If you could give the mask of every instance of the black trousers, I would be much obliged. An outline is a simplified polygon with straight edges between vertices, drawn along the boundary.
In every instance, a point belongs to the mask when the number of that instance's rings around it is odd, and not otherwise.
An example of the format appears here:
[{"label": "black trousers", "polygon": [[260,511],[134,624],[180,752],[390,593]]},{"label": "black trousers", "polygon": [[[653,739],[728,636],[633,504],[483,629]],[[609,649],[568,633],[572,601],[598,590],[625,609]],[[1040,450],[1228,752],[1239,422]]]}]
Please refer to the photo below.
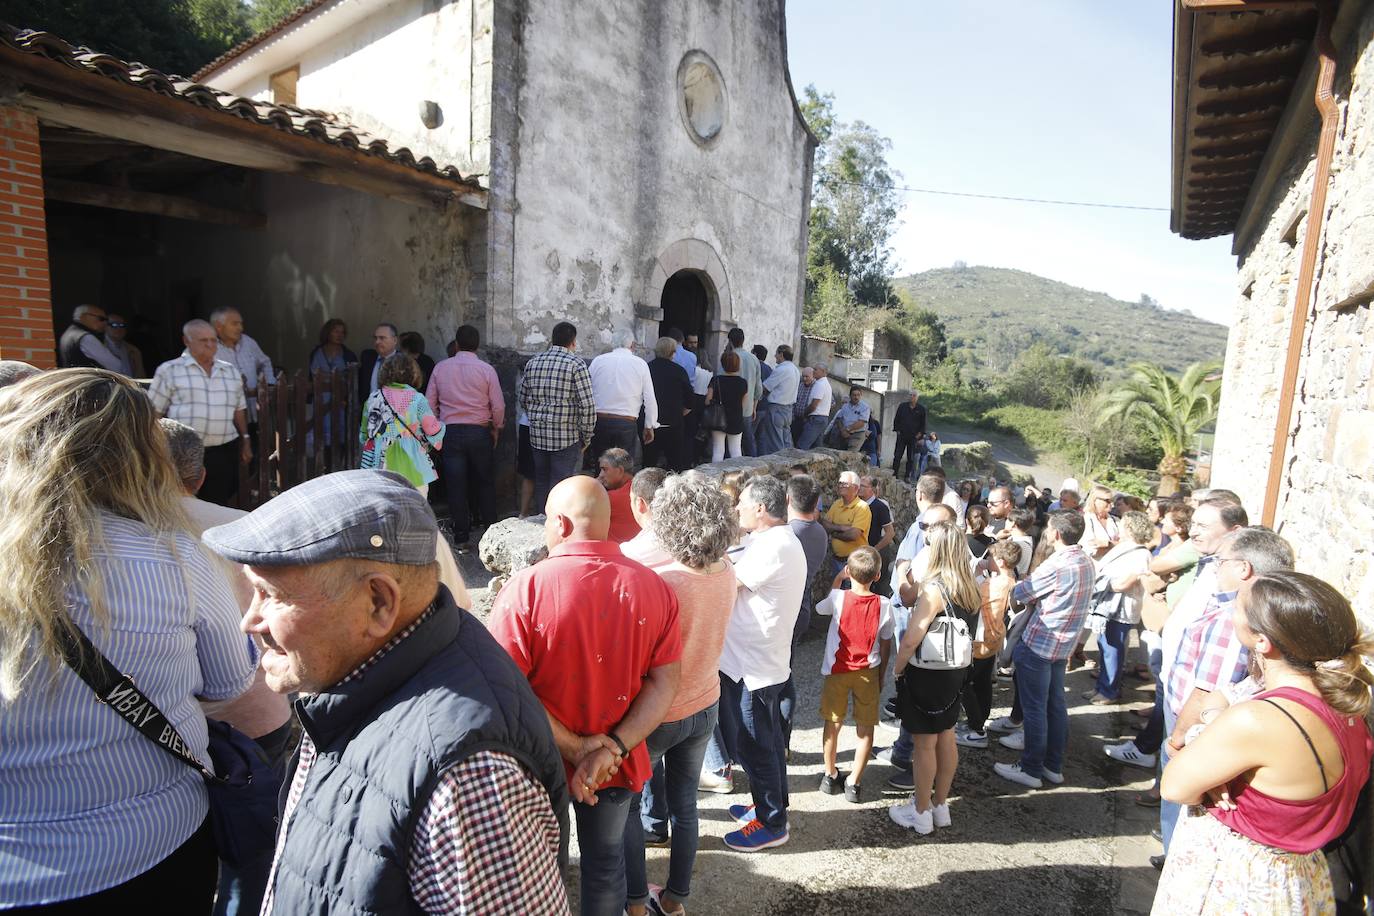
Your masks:
[{"label": "black trousers", "polygon": [[654,440],[644,447],[644,466],[649,467],[662,465],[675,472],[687,470],[689,466],[685,447],[683,428],[680,424],[676,426],[661,426],[655,430]]},{"label": "black trousers", "polygon": [[961,697],[963,709],[970,729],[976,732],[982,733],[992,707],[993,681],[996,665],[996,655],[985,659],[974,659],[967,679],[963,688]]},{"label": "black trousers", "polygon": [[[467,544],[471,534],[473,501],[483,523],[491,525],[495,520],[494,451],[489,427],[473,424],[447,424],[441,455],[444,465],[448,501],[455,545]],[[470,503],[470,492],[474,499]]]},{"label": "black trousers", "polygon": [[205,448],[204,453],[205,481],[197,495],[202,499],[223,506],[231,506],[238,492],[240,441],[236,439],[220,445]]},{"label": "black trousers", "polygon": [[600,457],[607,449],[615,447],[621,448],[629,453],[637,468],[641,462],[641,441],[637,421],[626,418],[610,417],[598,417],[595,424],[591,445],[585,456],[588,467],[595,468]]},{"label": "black trousers", "polygon": [[898,475],[904,451],[906,456],[906,468],[904,476],[910,478],[913,474],[913,468],[919,465],[919,459],[924,450],[916,436],[898,435],[894,447],[894,459],[892,467],[893,472]]},{"label": "black trousers", "polygon": [[5,916],[39,916],[87,916],[94,913],[125,914],[208,914],[212,912],[217,882],[217,854],[208,818],[193,835],[165,859],[145,872],[119,885],[94,894],[51,904],[4,910]]}]

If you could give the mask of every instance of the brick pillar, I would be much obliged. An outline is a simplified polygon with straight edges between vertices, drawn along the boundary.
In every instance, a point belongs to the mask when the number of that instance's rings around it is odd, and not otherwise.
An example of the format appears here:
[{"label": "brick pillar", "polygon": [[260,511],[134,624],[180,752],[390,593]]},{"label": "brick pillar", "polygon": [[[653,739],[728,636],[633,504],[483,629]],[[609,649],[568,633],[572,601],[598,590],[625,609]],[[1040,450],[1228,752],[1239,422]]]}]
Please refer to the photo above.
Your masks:
[{"label": "brick pillar", "polygon": [[23,360],[44,369],[55,367],[55,350],[38,123],[35,116],[19,109],[0,107],[0,358]]}]

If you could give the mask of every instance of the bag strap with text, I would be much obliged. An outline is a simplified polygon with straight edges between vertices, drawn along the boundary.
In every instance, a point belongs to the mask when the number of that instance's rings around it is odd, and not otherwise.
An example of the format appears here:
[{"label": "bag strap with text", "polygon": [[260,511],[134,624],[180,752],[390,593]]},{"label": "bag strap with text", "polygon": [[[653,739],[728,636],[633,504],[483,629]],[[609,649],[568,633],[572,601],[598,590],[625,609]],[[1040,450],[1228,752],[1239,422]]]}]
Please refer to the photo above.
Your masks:
[{"label": "bag strap with text", "polygon": [[131,677],[122,673],[95,647],[81,629],[73,627],[73,631],[63,631],[59,638],[64,660],[92,690],[100,701],[111,708],[125,721],[151,742],[180,762],[194,769],[207,781],[219,781],[218,777],[193,755],[185,741],[155,704],[139,690]]}]

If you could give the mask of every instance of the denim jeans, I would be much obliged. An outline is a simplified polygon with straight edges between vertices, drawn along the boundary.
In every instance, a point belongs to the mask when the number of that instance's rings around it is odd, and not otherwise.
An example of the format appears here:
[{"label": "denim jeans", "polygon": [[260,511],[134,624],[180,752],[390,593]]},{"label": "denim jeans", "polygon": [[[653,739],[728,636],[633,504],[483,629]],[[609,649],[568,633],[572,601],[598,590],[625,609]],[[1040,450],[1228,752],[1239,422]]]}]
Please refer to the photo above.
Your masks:
[{"label": "denim jeans", "polygon": [[496,521],[493,446],[489,428],[473,424],[449,424],[445,430],[444,447],[441,451],[450,514],[454,528],[454,540],[457,545],[467,544],[472,530],[469,501],[469,488],[479,499],[477,508],[482,520],[489,525]]},{"label": "denim jeans", "polygon": [[760,455],[768,455],[792,446],[790,428],[791,406],[766,402],[759,407],[760,417],[757,446]]},{"label": "denim jeans", "polygon": [[580,869],[581,913],[585,916],[618,916],[624,911],[626,898],[625,832],[633,793],[628,788],[614,787],[598,790],[598,804],[592,806],[577,802],[573,803],[580,854]]},{"label": "denim jeans", "polygon": [[756,457],[758,454],[754,426],[757,417],[753,413],[743,416],[742,444],[743,456],[748,457]]},{"label": "denim jeans", "polygon": [[628,903],[635,905],[647,902],[648,889],[644,849],[644,833],[670,834],[671,842],[667,890],[676,901],[685,901],[690,892],[690,882],[698,847],[698,819],[697,806],[698,780],[707,745],[717,722],[717,706],[713,705],[681,720],[663,723],[647,737],[646,744],[655,774],[654,779],[646,783],[640,796],[631,798],[631,807],[625,830],[625,854]]},{"label": "denim jeans", "polygon": [[587,458],[594,464],[607,449],[615,447],[621,448],[628,452],[636,466],[641,465],[641,439],[637,421],[618,417],[598,417],[595,424],[591,446],[588,450]]},{"label": "denim jeans", "polygon": [[757,818],[773,831],[784,831],[787,826],[788,788],[780,709],[781,683],[750,691],[741,680],[736,682],[722,673],[719,717],[727,751],[744,769],[750,781]]},{"label": "denim jeans", "polygon": [[539,515],[544,512],[546,498],[551,489],[563,480],[577,473],[578,464],[582,455],[581,443],[577,442],[558,450],[548,451],[537,448],[532,448],[535,472],[535,488],[532,511]]},{"label": "denim jeans", "polygon": [[1156,689],[1154,706],[1146,726],[1135,739],[1136,748],[1143,753],[1157,753],[1163,743],[1164,733],[1164,689],[1160,671],[1162,664],[1162,649],[1156,644],[1149,651],[1149,666],[1153,675]]},{"label": "denim jeans", "polygon": [[711,772],[722,775],[733,762],[725,743],[718,717],[717,722],[707,742],[702,768],[703,772]]},{"label": "denim jeans", "polygon": [[1121,696],[1121,682],[1129,646],[1129,636],[1134,624],[1108,621],[1098,639],[1098,644],[1101,662],[1096,684],[1097,693],[1109,699],[1116,700]]},{"label": "denim jeans", "polygon": [[1067,660],[1049,661],[1040,657],[1023,642],[1018,642],[1013,653],[1017,680],[1023,711],[1024,748],[1020,762],[1022,771],[1039,779],[1045,770],[1062,773],[1068,735],[1068,714],[1064,688],[1064,679]]},{"label": "denim jeans", "polygon": [[[1167,856],[1176,825],[1183,806],[1161,798],[1160,813],[1160,826],[1165,856]],[[1161,774],[1171,758],[1169,745],[1167,739],[1172,734],[1176,724],[1176,716],[1170,711],[1167,701],[1163,704],[1164,741],[1161,743],[1159,760]]]},{"label": "denim jeans", "polygon": [[803,450],[810,449],[817,445],[829,421],[829,417],[822,415],[814,415],[806,418],[796,441],[796,447]]}]

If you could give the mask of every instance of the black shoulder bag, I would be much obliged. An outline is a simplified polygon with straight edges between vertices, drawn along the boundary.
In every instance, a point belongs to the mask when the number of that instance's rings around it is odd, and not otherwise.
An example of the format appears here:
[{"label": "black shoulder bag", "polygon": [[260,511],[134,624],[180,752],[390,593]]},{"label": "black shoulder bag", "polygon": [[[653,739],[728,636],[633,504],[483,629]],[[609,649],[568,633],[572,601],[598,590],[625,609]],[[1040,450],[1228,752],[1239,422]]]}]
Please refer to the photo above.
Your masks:
[{"label": "black shoulder bag", "polygon": [[61,639],[64,660],[102,702],[157,747],[201,775],[208,789],[211,826],[220,858],[231,866],[246,864],[274,845],[277,815],[277,797],[282,775],[257,743],[225,722],[207,718],[209,756],[219,776],[201,763],[158,707],[137,688],[132,677],[121,673],[76,627]]}]

